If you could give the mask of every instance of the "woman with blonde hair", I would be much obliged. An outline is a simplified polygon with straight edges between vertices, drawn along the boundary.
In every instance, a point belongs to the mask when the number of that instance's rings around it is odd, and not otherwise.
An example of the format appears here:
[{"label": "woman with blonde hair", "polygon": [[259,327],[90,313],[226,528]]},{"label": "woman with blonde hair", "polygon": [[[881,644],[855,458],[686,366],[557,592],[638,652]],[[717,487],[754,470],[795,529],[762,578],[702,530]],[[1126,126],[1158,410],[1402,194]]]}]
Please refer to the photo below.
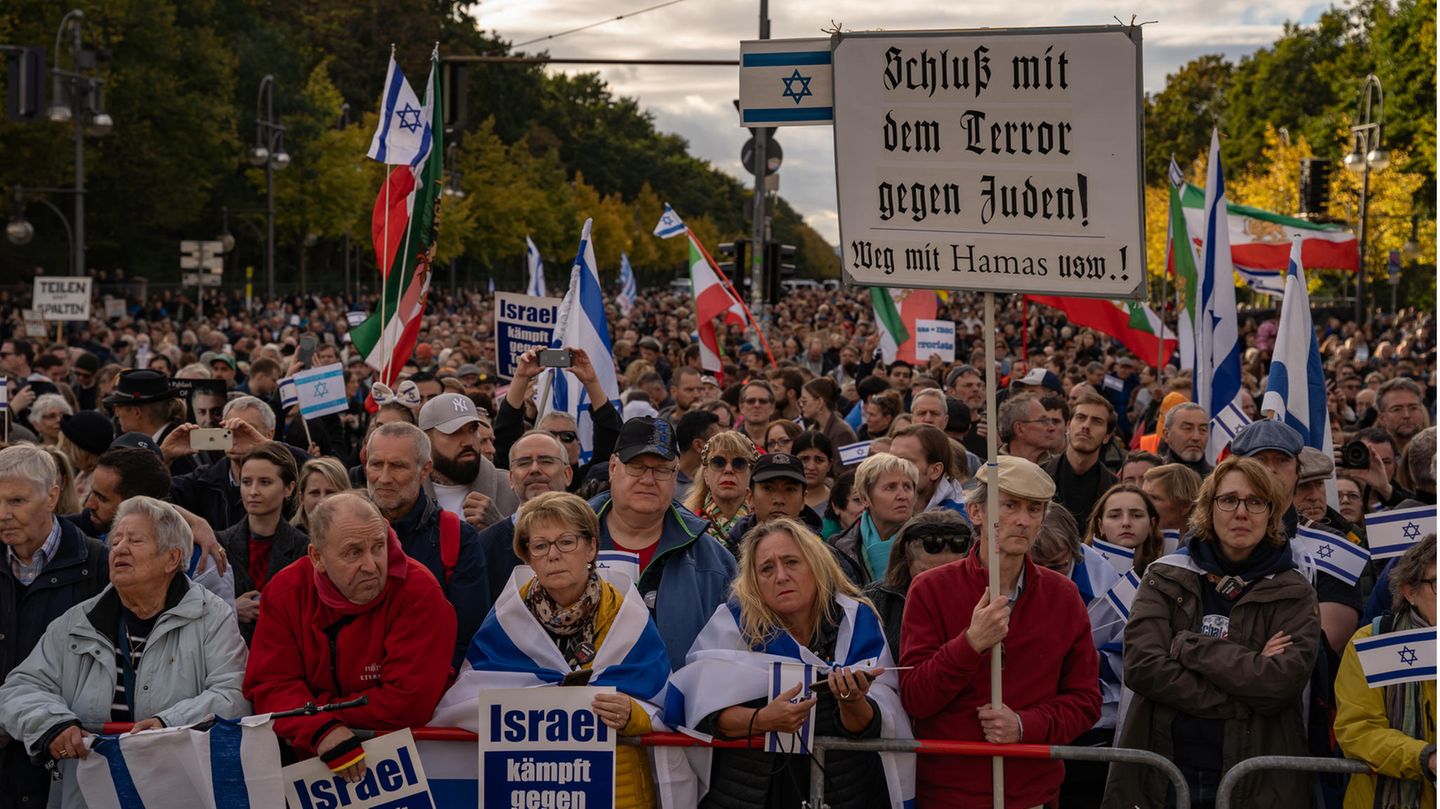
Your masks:
[{"label": "woman with blonde hair", "polygon": [[[684,699],[667,700],[666,722],[727,739],[743,739],[776,732],[782,741],[807,726],[814,736],[838,736],[855,739],[912,739],[910,724],[896,693],[898,682],[879,616],[848,578],[819,537],[792,518],[777,518],[754,527],[742,540],[739,568],[730,600],[718,608],[689,651],[684,667],[671,676],[671,685]],[[699,805],[708,809],[798,806],[808,793],[809,757],[801,752],[773,753],[747,749],[713,749],[708,790]],[[914,757],[907,754],[836,751],[828,754],[825,803],[836,809],[866,809],[889,806],[897,809],[914,798]],[[783,669],[778,687],[771,684],[775,663],[796,665],[795,670]],[[812,682],[807,688],[799,678],[808,665]]]},{"label": "woman with blonde hair", "polygon": [[307,532],[309,528],[309,514],[326,496],[351,489],[346,468],[337,458],[326,456],[312,458],[301,467],[298,480],[299,486],[299,505],[291,519],[291,524]]},{"label": "woman with blonde hair", "polygon": [[728,537],[731,529],[738,520],[749,513],[748,496],[751,471],[758,454],[751,440],[742,432],[726,430],[711,437],[701,451],[701,473],[694,481],[682,504],[696,515],[711,521],[716,537]]},{"label": "woman with blonde hair", "polygon": [[[1320,620],[1316,594],[1307,577],[1296,568],[1282,522],[1291,498],[1267,467],[1250,458],[1231,456],[1220,463],[1202,485],[1191,520],[1192,531],[1180,552],[1159,558],[1143,572],[1124,633],[1124,684],[1134,695],[1115,746],[1151,750],[1173,761],[1184,775],[1192,795],[1212,794],[1216,784],[1238,762],[1261,755],[1307,755],[1303,694],[1320,650]],[[1115,762],[1112,766],[1102,806],[1113,809],[1166,804],[1168,779],[1151,768]],[[1236,790],[1237,806],[1311,807],[1311,778],[1304,772],[1278,771],[1263,778],[1243,779]]]},{"label": "woman with blonde hair", "polygon": [[867,457],[856,470],[853,487],[865,507],[859,518],[847,529],[831,538],[831,542],[847,575],[859,587],[868,587],[872,581],[884,578],[888,569],[891,547],[900,529],[913,515],[920,473],[912,461],[884,452]]},{"label": "woman with blonde hair", "polygon": [[1146,471],[1142,480],[1141,489],[1154,505],[1159,518],[1159,527],[1168,551],[1173,551],[1189,526],[1190,520],[1203,480],[1198,473],[1186,466],[1172,463],[1154,467]]},{"label": "woman with blonde hair", "polygon": [[79,513],[84,502],[79,498],[76,488],[76,468],[69,456],[57,446],[42,444],[41,449],[51,456],[57,468],[57,485],[59,489],[59,496],[53,512],[57,515],[74,514]]}]

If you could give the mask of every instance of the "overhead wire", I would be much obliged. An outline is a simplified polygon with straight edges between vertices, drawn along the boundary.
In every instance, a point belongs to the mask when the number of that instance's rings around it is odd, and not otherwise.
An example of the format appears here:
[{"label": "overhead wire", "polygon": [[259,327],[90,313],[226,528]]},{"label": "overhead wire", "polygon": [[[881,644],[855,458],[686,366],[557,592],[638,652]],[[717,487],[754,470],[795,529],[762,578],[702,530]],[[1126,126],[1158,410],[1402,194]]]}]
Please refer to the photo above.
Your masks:
[{"label": "overhead wire", "polygon": [[680,3],[687,0],[666,0],[666,1],[635,11],[619,15],[592,23],[545,36],[514,44],[511,48],[518,48],[544,41],[551,40],[597,27],[609,23],[636,16]]}]

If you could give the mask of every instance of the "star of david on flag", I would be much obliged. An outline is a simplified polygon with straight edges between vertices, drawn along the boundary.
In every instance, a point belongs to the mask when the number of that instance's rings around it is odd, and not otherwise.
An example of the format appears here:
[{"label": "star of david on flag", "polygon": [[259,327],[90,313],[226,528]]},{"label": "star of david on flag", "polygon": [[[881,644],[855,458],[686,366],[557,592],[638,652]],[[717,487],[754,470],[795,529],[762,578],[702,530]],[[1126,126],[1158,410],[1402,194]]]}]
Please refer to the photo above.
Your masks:
[{"label": "star of david on flag", "polygon": [[1354,641],[1354,647],[1368,685],[1373,688],[1409,682],[1433,681],[1436,677],[1436,627],[1425,627],[1406,631],[1390,632]]},{"label": "star of david on flag", "polygon": [[376,161],[387,164],[417,166],[423,163],[432,146],[432,134],[428,109],[419,99],[396,63],[392,51],[387,70],[378,123],[367,156]]},{"label": "star of david on flag", "polygon": [[343,368],[340,362],[297,373],[294,377],[294,381],[302,418],[311,419],[348,410],[348,403],[346,399]]},{"label": "star of david on flag", "polygon": [[[800,105],[805,97],[813,95],[809,87],[811,78],[807,76],[802,76],[796,68],[791,75],[782,79],[785,85],[785,90],[782,96],[793,99],[796,105]],[[800,86],[798,90],[794,89],[797,82]]]},{"label": "star of david on flag", "polygon": [[1381,559],[1401,555],[1425,535],[1436,532],[1436,505],[1391,510],[1366,515],[1365,522],[1372,558]]}]

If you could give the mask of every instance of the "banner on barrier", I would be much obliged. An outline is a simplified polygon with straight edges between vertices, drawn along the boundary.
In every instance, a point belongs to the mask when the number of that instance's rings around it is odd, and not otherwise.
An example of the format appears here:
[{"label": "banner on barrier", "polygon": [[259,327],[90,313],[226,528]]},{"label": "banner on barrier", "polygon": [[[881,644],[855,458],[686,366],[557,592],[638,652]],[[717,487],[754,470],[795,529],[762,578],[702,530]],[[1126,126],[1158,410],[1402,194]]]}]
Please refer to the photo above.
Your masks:
[{"label": "banner on barrier", "polygon": [[404,729],[364,742],[366,771],[360,781],[352,783],[333,772],[317,757],[288,766],[281,771],[288,807],[294,809],[436,809],[411,730]]},{"label": "banner on barrier", "polygon": [[595,694],[614,693],[614,688],[586,687],[557,687],[553,688],[504,689],[482,691],[479,703],[479,742],[480,806],[501,809],[513,807],[583,807],[587,809],[608,809],[614,806],[616,733],[602,722],[591,707]]}]

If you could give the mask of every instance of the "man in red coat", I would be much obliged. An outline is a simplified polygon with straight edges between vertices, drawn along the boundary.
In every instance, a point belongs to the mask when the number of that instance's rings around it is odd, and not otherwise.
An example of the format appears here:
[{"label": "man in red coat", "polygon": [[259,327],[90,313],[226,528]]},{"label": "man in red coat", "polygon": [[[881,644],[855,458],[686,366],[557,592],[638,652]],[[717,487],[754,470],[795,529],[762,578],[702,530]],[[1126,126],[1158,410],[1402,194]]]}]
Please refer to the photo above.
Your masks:
[{"label": "man in red coat", "polygon": [[[1099,720],[1098,662],[1085,605],[1073,583],[1066,577],[1033,564],[1027,555],[1039,532],[1055,484],[1036,464],[1013,455],[999,458],[997,484],[988,466],[976,476],[981,484],[966,496],[967,513],[978,530],[974,550],[964,559],[920,574],[910,586],[902,624],[900,665],[915,667],[901,673],[901,697],[917,738],[1057,745],[1068,744]],[[917,765],[917,804],[928,808],[989,806],[992,802],[991,761],[982,758],[920,756]],[[1065,768],[1057,761],[1010,759],[1005,762],[1005,806],[1023,809],[1056,803]],[[1001,588],[999,598],[989,594],[987,497],[989,485],[998,485],[1000,514],[997,546]],[[990,667],[992,654],[1002,655],[1002,708],[991,709]]]},{"label": "man in red coat", "polygon": [[276,733],[303,756],[318,756],[333,770],[354,783],[365,773],[364,752],[351,728],[385,731],[426,724],[448,683],[457,616],[430,571],[405,555],[396,536],[375,505],[358,493],[348,492],[327,497],[311,514],[312,541],[306,556],[276,574],[264,590],[242,691],[258,713],[288,711],[310,702],[325,704],[367,697],[365,706],[311,716],[280,719],[275,722]]}]

